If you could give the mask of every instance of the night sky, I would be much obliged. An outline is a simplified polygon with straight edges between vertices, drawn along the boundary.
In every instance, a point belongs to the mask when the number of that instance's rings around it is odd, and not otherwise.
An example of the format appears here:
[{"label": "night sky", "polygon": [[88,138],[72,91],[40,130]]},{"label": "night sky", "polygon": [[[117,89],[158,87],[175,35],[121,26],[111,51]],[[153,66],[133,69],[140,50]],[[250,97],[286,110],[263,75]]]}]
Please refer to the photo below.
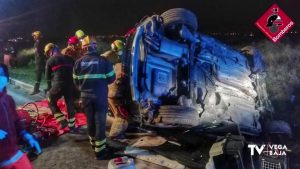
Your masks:
[{"label": "night sky", "polygon": [[159,14],[170,8],[180,7],[190,9],[198,16],[199,24],[199,30],[203,32],[212,32],[217,31],[225,32],[229,31],[248,32],[257,30],[253,23],[273,4],[277,3],[281,9],[287,13],[296,24],[295,29],[299,30],[300,26],[300,17],[299,13],[300,5],[300,0],[0,0],[0,38],[25,37],[29,37],[34,30],[41,30],[44,34],[50,38],[56,38],[70,36],[78,29],[83,29],[87,34],[102,35],[112,35],[110,34],[122,35],[139,21],[143,16],[155,13]]}]

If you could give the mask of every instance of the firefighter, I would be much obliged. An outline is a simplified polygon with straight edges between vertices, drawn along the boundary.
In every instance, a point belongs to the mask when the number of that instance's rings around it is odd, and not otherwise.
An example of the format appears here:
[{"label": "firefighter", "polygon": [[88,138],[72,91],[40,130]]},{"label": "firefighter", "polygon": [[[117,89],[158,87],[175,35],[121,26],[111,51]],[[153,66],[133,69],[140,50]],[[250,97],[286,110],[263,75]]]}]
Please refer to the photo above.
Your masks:
[{"label": "firefighter", "polygon": [[114,65],[118,63],[121,63],[122,59],[123,51],[124,47],[124,43],[120,40],[115,40],[111,45],[111,50],[109,50],[102,54],[102,56],[106,58]]},{"label": "firefighter", "polygon": [[84,32],[83,31],[79,29],[79,31],[78,29],[75,33],[75,36],[79,39],[80,43],[83,39],[84,38],[86,37]]},{"label": "firefighter", "polygon": [[84,55],[83,57],[76,61],[73,72],[74,83],[80,91],[81,102],[83,110],[87,117],[88,128],[88,132],[91,144],[95,151],[96,159],[100,160],[108,157],[108,150],[106,146],[106,137],[105,133],[106,125],[106,117],[108,106],[107,99],[108,89],[108,85],[112,83],[115,79],[115,73],[111,63],[97,53],[97,45],[96,41],[93,37],[87,36],[82,40],[82,48]]},{"label": "firefighter", "polygon": [[80,55],[80,44],[78,38],[75,36],[73,36],[68,39],[68,46],[61,51],[62,54],[66,56],[70,56],[75,62],[78,58],[82,57]]},{"label": "firefighter", "polygon": [[[82,40],[86,37],[85,33],[81,30],[77,30],[75,33],[75,37],[79,40],[79,46],[81,46],[82,42]],[[79,55],[82,56],[85,54],[83,52],[80,48],[79,53]]]},{"label": "firefighter", "polygon": [[39,144],[37,140],[30,134],[25,130],[22,122],[16,111],[16,106],[14,101],[11,96],[7,95],[6,90],[6,86],[8,82],[9,77],[7,68],[4,64],[0,64],[0,123],[0,169],[31,169],[33,168],[26,154],[19,150],[18,143],[18,137],[22,137],[31,147],[35,149],[38,154],[42,152]]},{"label": "firefighter", "polygon": [[[63,55],[71,57],[74,61],[74,62],[78,59],[83,55],[81,49],[81,44],[77,37],[75,36],[73,36],[68,39],[68,46],[61,51],[61,52]],[[79,107],[79,98],[80,94],[78,90],[74,87],[74,107],[77,113],[81,111]]]},{"label": "firefighter", "polygon": [[114,65],[114,69],[116,74],[116,79],[113,84],[109,85],[108,99],[109,107],[114,116],[114,120],[111,127],[109,134],[110,139],[111,138],[118,138],[124,133],[128,126],[128,113],[124,107],[124,99],[123,95],[124,91],[126,88],[124,83],[125,79],[124,73],[122,71],[122,56],[124,48],[124,43],[120,40],[115,40],[111,45],[111,50],[108,51],[101,55],[104,57],[108,60]]},{"label": "firefighter", "polygon": [[40,31],[36,31],[32,33],[32,36],[35,42],[34,44],[35,60],[35,67],[36,79],[35,83],[34,88],[31,94],[32,95],[39,93],[40,91],[39,89],[42,76],[43,73],[44,75],[45,69],[46,58],[43,52],[43,48],[44,46],[42,38],[43,38],[42,34]]},{"label": "firefighter", "polygon": [[[73,93],[74,89],[73,83],[72,72],[74,63],[73,59],[67,56],[62,55],[59,50],[58,46],[52,43],[48,43],[44,49],[45,55],[50,57],[46,64],[46,73],[45,75],[48,82],[51,80],[51,83],[48,83],[47,91],[49,91],[49,95],[48,99],[49,107],[54,115],[57,121],[61,124],[61,128],[69,127],[70,132],[76,132],[75,125],[75,115],[73,99]],[[68,121],[65,117],[63,113],[62,113],[57,105],[57,101],[63,96],[66,103],[68,114]]]}]

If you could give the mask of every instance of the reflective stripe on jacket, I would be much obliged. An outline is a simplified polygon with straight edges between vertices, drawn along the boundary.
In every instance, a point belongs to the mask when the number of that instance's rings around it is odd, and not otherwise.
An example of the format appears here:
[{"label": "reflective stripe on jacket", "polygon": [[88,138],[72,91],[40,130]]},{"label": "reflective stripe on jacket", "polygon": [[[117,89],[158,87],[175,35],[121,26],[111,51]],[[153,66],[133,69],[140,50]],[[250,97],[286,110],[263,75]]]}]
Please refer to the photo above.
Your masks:
[{"label": "reflective stripe on jacket", "polygon": [[51,79],[52,86],[70,85],[70,87],[73,83],[72,74],[74,62],[73,59],[67,56],[62,56],[54,56],[49,58],[46,64],[46,80],[50,81]]},{"label": "reflective stripe on jacket", "polygon": [[107,86],[112,83],[115,79],[115,72],[114,72],[112,64],[107,60],[96,53],[89,53],[84,56],[76,61],[73,72],[73,77],[75,85],[77,86],[81,93],[81,97],[94,98],[99,98],[100,103],[101,102],[107,102],[107,96],[108,88]]},{"label": "reflective stripe on jacket", "polygon": [[43,66],[43,67],[45,66],[46,58],[44,54],[44,47],[45,45],[43,40],[41,39],[39,39],[35,41],[34,46],[35,58],[35,62],[36,66]]},{"label": "reflective stripe on jacket", "polygon": [[112,71],[106,74],[88,74],[77,76],[74,74],[73,73],[73,78],[76,79],[80,80],[85,79],[104,79],[109,78],[115,75],[115,73],[113,69]]}]

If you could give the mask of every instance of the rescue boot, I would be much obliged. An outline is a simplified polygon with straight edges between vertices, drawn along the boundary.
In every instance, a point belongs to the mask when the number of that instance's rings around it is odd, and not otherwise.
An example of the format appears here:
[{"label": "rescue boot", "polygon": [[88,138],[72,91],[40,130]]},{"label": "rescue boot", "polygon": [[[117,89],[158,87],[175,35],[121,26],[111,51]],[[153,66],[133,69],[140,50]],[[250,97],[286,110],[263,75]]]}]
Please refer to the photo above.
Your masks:
[{"label": "rescue boot", "polygon": [[106,141],[106,139],[104,139],[100,141],[95,141],[95,150],[94,148],[95,154],[95,158],[98,160],[106,160],[111,158],[112,156],[112,152],[111,154],[107,148]]},{"label": "rescue boot", "polygon": [[68,119],[69,134],[82,134],[80,135],[86,134],[86,131],[83,130],[79,128],[76,128],[75,124],[75,120],[77,119],[74,118],[70,118],[72,119]]},{"label": "rescue boot", "polygon": [[89,136],[90,143],[93,151],[94,151],[96,146],[95,143],[96,139],[95,141],[95,137],[93,137]]},{"label": "rescue boot", "polygon": [[75,130],[76,129],[75,126],[75,120],[77,120],[73,117],[74,118],[69,118],[68,121],[68,126],[70,130],[70,132]]},{"label": "rescue boot", "polygon": [[70,130],[69,131],[70,134],[86,135],[88,133],[86,131],[80,128],[72,127],[71,128],[69,127]]},{"label": "rescue boot", "polygon": [[60,122],[60,128],[63,129],[67,127],[68,125],[67,121],[65,120],[61,121]]},{"label": "rescue boot", "polygon": [[60,112],[58,112],[54,114],[54,116],[56,120],[56,121],[60,123],[60,129],[63,129],[67,127],[68,126],[68,122],[65,118],[64,114]]},{"label": "rescue boot", "polygon": [[31,94],[30,92],[30,95],[34,95],[40,92],[39,88],[40,84],[39,82],[36,82],[34,86],[34,88],[32,92]]},{"label": "rescue boot", "polygon": [[116,154],[117,150],[117,149],[110,147],[106,147],[106,148],[99,152],[95,152],[96,157],[94,157],[98,160],[108,160],[114,158],[116,158],[115,152]]},{"label": "rescue boot", "polygon": [[105,148],[104,150],[103,148],[103,150],[99,152],[95,152],[96,160],[108,160],[112,158],[113,157],[111,153]]}]

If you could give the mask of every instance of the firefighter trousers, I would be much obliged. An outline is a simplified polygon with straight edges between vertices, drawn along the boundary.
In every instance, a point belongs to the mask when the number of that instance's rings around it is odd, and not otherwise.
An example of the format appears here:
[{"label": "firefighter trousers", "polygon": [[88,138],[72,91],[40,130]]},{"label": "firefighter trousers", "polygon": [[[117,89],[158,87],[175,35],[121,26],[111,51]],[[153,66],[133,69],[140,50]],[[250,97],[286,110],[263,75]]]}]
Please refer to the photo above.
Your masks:
[{"label": "firefighter trousers", "polygon": [[45,73],[45,65],[43,64],[39,65],[36,65],[35,71],[36,77],[35,78],[37,84],[38,82],[38,85],[41,81],[43,73],[44,75]]},{"label": "firefighter trousers", "polygon": [[[57,121],[61,123],[61,127],[64,128],[68,125],[70,127],[75,127],[75,112],[74,107],[73,88],[69,86],[63,86],[57,87],[59,86],[52,87],[49,91],[49,98],[48,96],[49,107],[54,115]],[[57,101],[63,96],[67,107],[68,115],[68,119],[67,121],[64,115],[61,111],[59,107],[57,105]]]},{"label": "firefighter trousers", "polygon": [[113,113],[114,119],[110,130],[109,135],[110,138],[114,138],[119,136],[123,134],[126,130],[128,126],[128,113],[125,108],[121,100],[117,99],[108,98],[109,107],[111,112]]},{"label": "firefighter trousers", "polygon": [[86,114],[88,127],[88,132],[92,146],[96,146],[95,151],[98,152],[103,151],[106,147],[106,137],[105,133],[106,129],[106,118],[108,107],[107,102],[104,103],[99,100],[101,99],[95,98],[81,98],[83,111]]}]

